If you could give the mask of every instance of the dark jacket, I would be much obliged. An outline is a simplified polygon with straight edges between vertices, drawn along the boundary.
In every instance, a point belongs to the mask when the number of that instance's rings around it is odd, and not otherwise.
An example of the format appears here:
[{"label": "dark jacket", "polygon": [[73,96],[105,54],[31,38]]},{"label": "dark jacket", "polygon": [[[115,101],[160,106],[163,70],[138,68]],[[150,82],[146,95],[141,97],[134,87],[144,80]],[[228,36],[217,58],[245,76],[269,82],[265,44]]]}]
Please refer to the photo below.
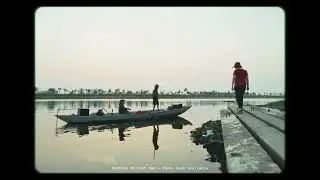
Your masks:
[{"label": "dark jacket", "polygon": [[158,100],[158,90],[156,89],[154,89],[152,94],[153,96],[153,100]]},{"label": "dark jacket", "polygon": [[130,108],[125,108],[123,104],[122,106],[120,103],[119,107],[119,111],[118,109],[119,114],[122,114],[129,113],[128,109]]}]

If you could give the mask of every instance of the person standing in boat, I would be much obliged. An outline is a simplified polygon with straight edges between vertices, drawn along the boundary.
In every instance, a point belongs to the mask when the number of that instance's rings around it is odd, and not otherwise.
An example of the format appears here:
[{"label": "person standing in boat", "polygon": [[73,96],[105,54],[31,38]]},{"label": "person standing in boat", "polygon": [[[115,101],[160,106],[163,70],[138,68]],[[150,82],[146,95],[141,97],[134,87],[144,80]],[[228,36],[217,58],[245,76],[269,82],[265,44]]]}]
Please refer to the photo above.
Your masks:
[{"label": "person standing in boat", "polygon": [[245,91],[245,89],[249,90],[249,84],[248,73],[246,70],[242,69],[240,62],[236,62],[233,67],[235,68],[233,75],[232,84],[232,92],[234,89],[235,93],[236,101],[238,105],[239,110],[238,113],[243,113],[243,98]]},{"label": "person standing in boat", "polygon": [[125,114],[130,112],[128,111],[132,109],[129,108],[126,108],[124,105],[125,100],[121,99],[119,103],[119,107],[118,112],[120,114]]},{"label": "person standing in boat", "polygon": [[159,112],[159,108],[158,93],[159,86],[157,83],[155,86],[152,94],[153,98],[153,111],[156,105],[157,107]]}]

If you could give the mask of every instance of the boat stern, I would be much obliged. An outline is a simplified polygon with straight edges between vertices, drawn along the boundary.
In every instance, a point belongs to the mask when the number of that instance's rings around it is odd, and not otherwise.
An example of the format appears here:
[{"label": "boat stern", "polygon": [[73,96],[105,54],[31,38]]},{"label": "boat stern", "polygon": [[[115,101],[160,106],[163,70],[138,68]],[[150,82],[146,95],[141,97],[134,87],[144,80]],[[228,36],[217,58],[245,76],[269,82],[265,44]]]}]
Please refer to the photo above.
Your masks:
[{"label": "boat stern", "polygon": [[68,115],[56,115],[54,116],[61,120],[67,123],[73,122],[72,121],[72,116]]},{"label": "boat stern", "polygon": [[183,107],[187,108],[185,109],[187,110],[191,108],[192,106],[193,105],[188,105]]},{"label": "boat stern", "polygon": [[191,108],[193,106],[191,105],[187,105],[182,107],[183,109],[181,113],[181,114],[185,112]]}]

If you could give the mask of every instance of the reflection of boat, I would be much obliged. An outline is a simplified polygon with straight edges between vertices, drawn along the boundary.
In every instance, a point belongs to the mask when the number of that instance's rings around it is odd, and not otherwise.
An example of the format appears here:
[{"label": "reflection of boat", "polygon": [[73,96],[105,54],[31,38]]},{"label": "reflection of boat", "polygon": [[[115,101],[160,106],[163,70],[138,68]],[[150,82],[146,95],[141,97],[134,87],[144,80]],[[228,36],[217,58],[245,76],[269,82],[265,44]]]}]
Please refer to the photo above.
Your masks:
[{"label": "reflection of boat", "polygon": [[57,113],[56,117],[66,122],[67,123],[86,123],[107,122],[119,122],[130,121],[128,122],[142,120],[154,119],[171,118],[176,117],[181,114],[188,110],[192,106],[182,106],[182,104],[178,104],[180,105],[174,105],[170,106],[166,109],[155,110],[151,110],[141,111],[131,112],[127,114],[109,113],[104,114],[102,115],[98,115],[95,113],[89,114],[89,109],[78,109],[78,113],[77,115],[73,114],[69,115],[60,115]]},{"label": "reflection of boat", "polygon": [[172,125],[173,129],[182,129],[183,125],[192,125],[192,123],[185,119],[181,117],[175,117],[177,118],[161,119],[161,121],[155,120],[149,119],[151,120],[143,121],[126,123],[116,124],[109,124],[111,123],[105,124],[100,123],[86,124],[75,124],[71,123],[61,126],[63,127],[57,128],[57,134],[71,133],[76,132],[80,135],[87,134],[89,134],[89,131],[93,131],[97,130],[98,131],[102,131],[106,129],[112,129],[116,128],[125,129],[130,127],[141,128],[147,127],[155,125]]}]

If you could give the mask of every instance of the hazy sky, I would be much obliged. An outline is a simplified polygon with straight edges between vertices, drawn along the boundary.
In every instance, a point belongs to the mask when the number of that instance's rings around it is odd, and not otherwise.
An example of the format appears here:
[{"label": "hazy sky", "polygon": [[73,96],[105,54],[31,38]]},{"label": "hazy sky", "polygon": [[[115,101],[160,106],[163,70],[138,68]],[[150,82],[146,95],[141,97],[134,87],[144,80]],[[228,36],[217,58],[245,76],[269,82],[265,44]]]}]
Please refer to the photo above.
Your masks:
[{"label": "hazy sky", "polygon": [[285,41],[284,10],[274,7],[102,7],[98,8],[70,7],[44,7],[37,10],[35,14],[35,84],[41,89],[52,88],[99,88],[108,89],[123,88],[133,90],[152,90],[155,83],[160,84],[160,90],[174,90],[187,88],[191,91],[207,90],[230,91],[234,61],[240,61],[249,74],[250,92],[284,92],[285,82]]}]

